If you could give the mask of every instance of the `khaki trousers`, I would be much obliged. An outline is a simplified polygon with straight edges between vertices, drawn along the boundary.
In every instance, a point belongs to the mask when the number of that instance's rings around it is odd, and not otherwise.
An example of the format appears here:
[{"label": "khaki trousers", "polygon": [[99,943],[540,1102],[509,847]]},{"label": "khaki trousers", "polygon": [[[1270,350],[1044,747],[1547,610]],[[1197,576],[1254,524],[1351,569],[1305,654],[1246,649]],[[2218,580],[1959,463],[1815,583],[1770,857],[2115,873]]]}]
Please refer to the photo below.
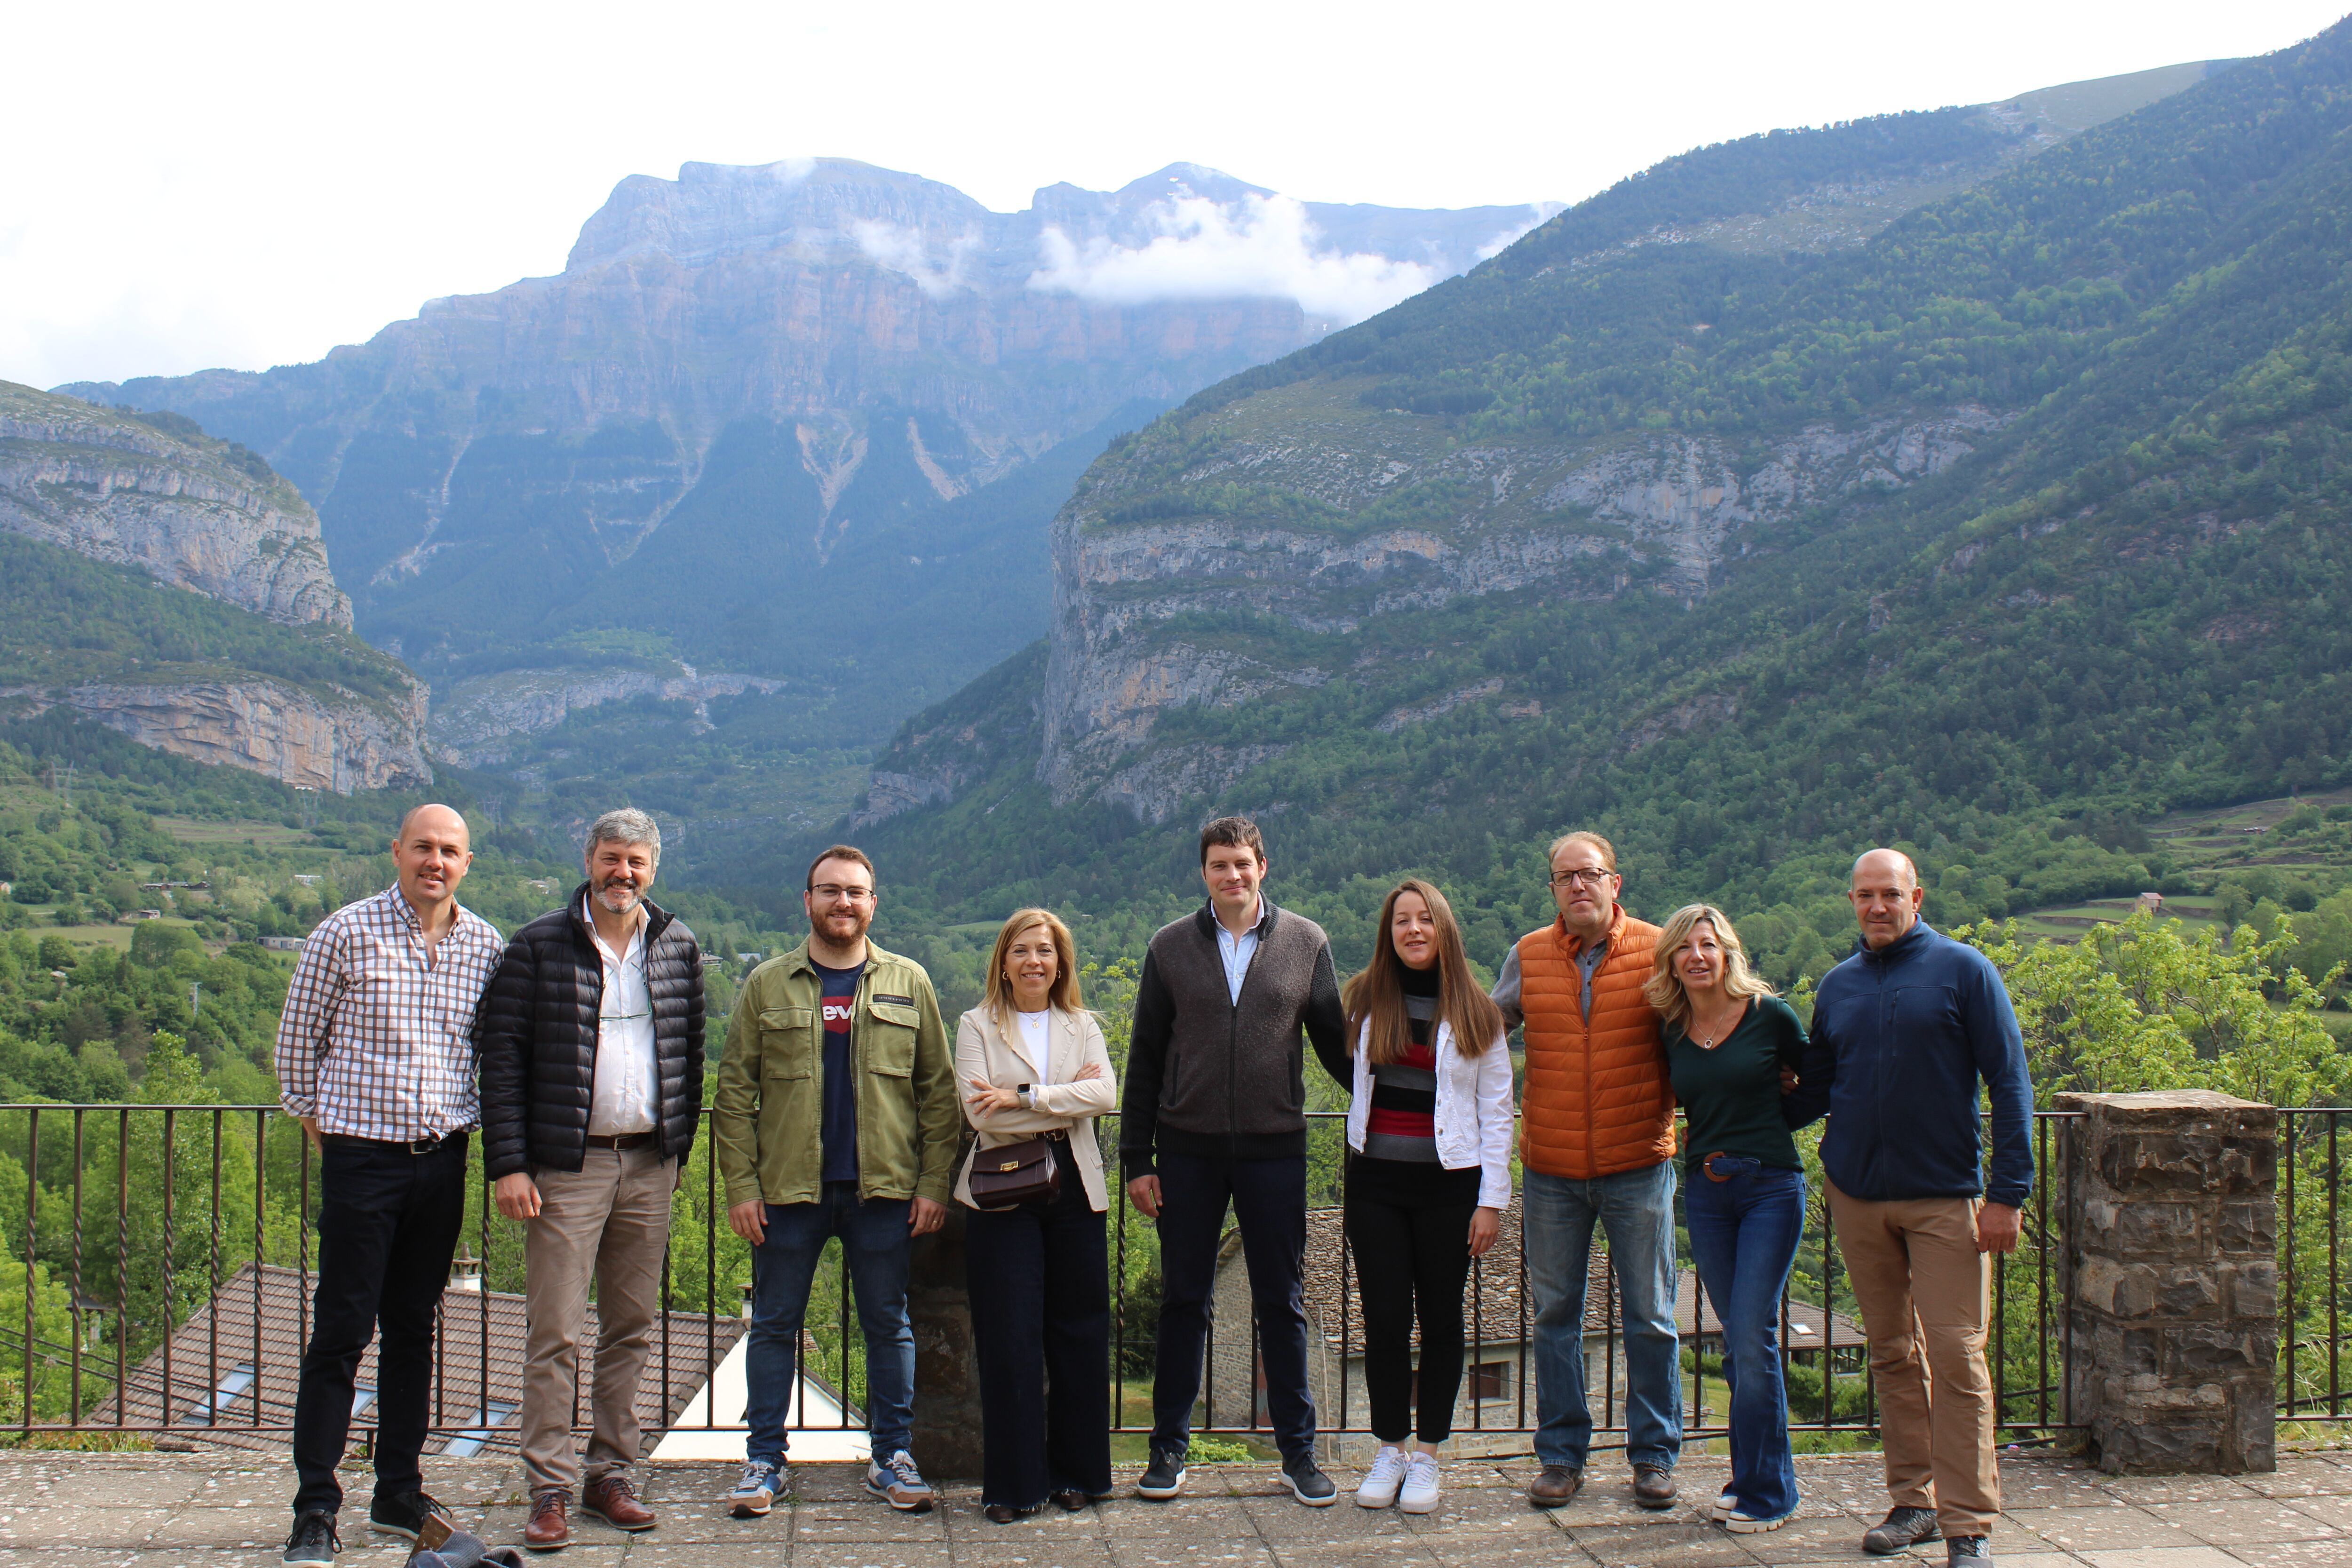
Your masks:
[{"label": "khaki trousers", "polygon": [[1989,1315],[1990,1256],[1977,1251],[1974,1223],[1978,1198],[1941,1198],[1877,1202],[1854,1199],[1827,1183],[1836,1237],[1864,1321],[1881,1425],[1888,1492],[1896,1506],[1934,1509],[1945,1537],[1988,1534],[2001,1508],[1995,1454],[1996,1414],[1985,1353]]},{"label": "khaki trousers", "polygon": [[659,1288],[678,1166],[650,1142],[626,1151],[589,1148],[581,1173],[533,1172],[543,1207],[527,1225],[527,1328],[520,1427],[521,1447],[531,1491],[577,1489],[581,1466],[574,1437],[579,1348],[593,1274],[596,1286],[598,1319],[586,1475],[589,1483],[633,1468],[642,1443],[635,1398],[659,1305]]}]

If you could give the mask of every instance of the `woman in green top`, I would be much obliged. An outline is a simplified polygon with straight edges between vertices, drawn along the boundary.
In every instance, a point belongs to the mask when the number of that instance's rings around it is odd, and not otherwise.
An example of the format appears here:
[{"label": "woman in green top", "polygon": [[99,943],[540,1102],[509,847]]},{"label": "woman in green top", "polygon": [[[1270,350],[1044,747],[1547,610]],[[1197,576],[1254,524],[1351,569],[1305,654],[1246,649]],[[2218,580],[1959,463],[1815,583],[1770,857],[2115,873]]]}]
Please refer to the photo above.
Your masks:
[{"label": "woman in green top", "polygon": [[1691,905],[1674,913],[1656,940],[1654,969],[1644,994],[1661,1018],[1674,1091],[1685,1111],[1685,1218],[1700,1279],[1723,1327],[1732,1476],[1712,1515],[1736,1532],[1775,1530],[1792,1516],[1798,1502],[1778,1332],[1780,1303],[1802,1229],[1807,1194],[1801,1159],[1781,1111],[1781,1071],[1801,1065],[1806,1041],[1801,1020],[1749,968],[1729,919],[1710,905]]}]

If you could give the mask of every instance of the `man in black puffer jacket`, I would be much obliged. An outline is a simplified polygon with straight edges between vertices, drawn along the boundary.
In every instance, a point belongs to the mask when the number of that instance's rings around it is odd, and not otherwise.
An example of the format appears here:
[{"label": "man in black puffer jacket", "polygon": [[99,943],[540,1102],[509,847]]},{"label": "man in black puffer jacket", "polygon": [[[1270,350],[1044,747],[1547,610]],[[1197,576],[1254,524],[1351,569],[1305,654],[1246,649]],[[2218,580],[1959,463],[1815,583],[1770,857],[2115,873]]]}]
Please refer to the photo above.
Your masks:
[{"label": "man in black puffer jacket", "polygon": [[583,1510],[625,1531],[652,1529],[656,1519],[635,1497],[631,1473],[641,1447],[635,1398],[656,1312],[673,1193],[700,1119],[705,1005],[698,946],[688,926],[645,899],[659,859],[659,828],[646,813],[628,808],[604,814],[589,829],[586,879],[566,908],[526,924],[514,936],[477,1010],[485,1166],[500,1212],[527,1223],[527,1333],[520,1438],[533,1503],[524,1544],[543,1552],[569,1543],[568,1510],[581,1468],[572,1432],[579,1346],[593,1270],[597,1289],[599,1325]]}]

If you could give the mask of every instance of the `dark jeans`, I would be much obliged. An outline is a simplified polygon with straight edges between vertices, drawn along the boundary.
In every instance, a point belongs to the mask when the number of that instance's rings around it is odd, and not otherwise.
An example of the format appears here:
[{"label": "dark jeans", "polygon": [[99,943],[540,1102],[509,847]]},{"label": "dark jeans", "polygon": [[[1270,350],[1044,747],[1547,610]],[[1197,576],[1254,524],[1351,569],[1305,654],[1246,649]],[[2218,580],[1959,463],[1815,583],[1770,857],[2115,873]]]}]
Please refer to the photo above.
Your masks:
[{"label": "dark jeans", "polygon": [[[1469,1268],[1468,1227],[1476,1206],[1480,1171],[1357,1156],[1349,1163],[1343,1215],[1365,1321],[1365,1371],[1372,1432],[1382,1444],[1401,1445],[1412,1436],[1433,1445],[1447,1440],[1461,1379],[1464,1344],[1464,1298]],[[1412,1336],[1417,1316],[1421,1336],[1417,1426],[1411,1416],[1416,1391]]]},{"label": "dark jeans", "polygon": [[1780,1518],[1796,1509],[1799,1492],[1791,1456],[1779,1330],[1780,1298],[1801,1238],[1805,1208],[1805,1183],[1802,1172],[1762,1165],[1752,1158],[1717,1156],[1713,1169],[1729,1179],[1713,1181],[1694,1164],[1685,1190],[1685,1220],[1700,1279],[1724,1329],[1724,1376],[1729,1386],[1730,1485],[1740,1510],[1757,1518]]},{"label": "dark jeans", "polygon": [[1050,1491],[1075,1490],[1099,1496],[1112,1489],[1108,1407],[1109,1302],[1104,1217],[1093,1209],[1066,1141],[1054,1145],[1062,1180],[1057,1198],[1000,1211],[965,1211],[968,1289],[975,1335],[983,1421],[983,1505],[1037,1507]]},{"label": "dark jeans", "polygon": [[460,1131],[427,1153],[411,1153],[407,1145],[330,1135],[321,1140],[318,1273],[310,1339],[302,1360],[294,1415],[293,1453],[299,1481],[294,1510],[339,1511],[343,1494],[336,1475],[347,1442],[358,1364],[380,1324],[378,1390],[369,1416],[376,1429],[373,1454],[376,1495],[388,1496],[422,1489],[419,1458],[426,1436],[436,1310],[446,1284],[463,1219],[467,1136]]},{"label": "dark jeans", "polygon": [[[1200,1387],[1220,1242],[1229,1202],[1239,1225],[1254,1305],[1267,1407],[1277,1447],[1286,1463],[1311,1454],[1317,1420],[1307,1375],[1307,1325],[1302,1303],[1301,1277],[1306,1230],[1306,1157],[1264,1159],[1206,1158],[1162,1152],[1157,1161],[1163,1206],[1158,1224],[1164,1285],[1157,1340],[1151,1449],[1181,1458],[1189,1448],[1191,1411]],[[1253,1325],[1243,1321],[1221,1326],[1245,1345]]]},{"label": "dark jeans", "polygon": [[915,1349],[908,1307],[910,1201],[903,1199],[860,1200],[855,1182],[825,1183],[819,1202],[765,1206],[765,1241],[753,1250],[754,1306],[746,1354],[748,1458],[782,1465],[786,1449],[785,1425],[793,1399],[794,1358],[814,1274],[828,1238],[841,1236],[866,1352],[866,1410],[873,1458],[881,1463],[909,1444]]}]

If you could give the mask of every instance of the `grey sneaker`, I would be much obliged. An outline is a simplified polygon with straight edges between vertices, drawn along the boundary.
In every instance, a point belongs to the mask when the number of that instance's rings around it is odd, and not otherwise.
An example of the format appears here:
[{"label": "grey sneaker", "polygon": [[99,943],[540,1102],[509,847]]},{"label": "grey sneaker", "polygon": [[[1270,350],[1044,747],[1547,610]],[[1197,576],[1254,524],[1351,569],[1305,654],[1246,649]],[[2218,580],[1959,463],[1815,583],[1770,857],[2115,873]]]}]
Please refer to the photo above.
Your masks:
[{"label": "grey sneaker", "polygon": [[1948,1538],[1948,1564],[1990,1565],[1994,1563],[1988,1538],[1980,1535]]},{"label": "grey sneaker", "polygon": [[1882,1555],[1896,1552],[1920,1542],[1936,1539],[1939,1532],[1935,1510],[1924,1508],[1899,1506],[1893,1509],[1882,1522],[1864,1534],[1863,1544],[1867,1552]]},{"label": "grey sneaker", "polygon": [[731,1506],[732,1518],[742,1519],[763,1517],[769,1513],[773,1500],[786,1489],[785,1472],[782,1467],[761,1460],[748,1460],[744,1465],[740,1479],[726,1499]]},{"label": "grey sneaker", "polygon": [[1188,1473],[1184,1454],[1155,1451],[1149,1466],[1139,1479],[1137,1489],[1139,1497],[1152,1500],[1168,1500],[1181,1494],[1185,1485]]},{"label": "grey sneaker", "polygon": [[933,1505],[935,1493],[924,1479],[908,1452],[902,1448],[891,1454],[886,1462],[870,1463],[865,1479],[866,1489],[900,1511],[928,1511]]},{"label": "grey sneaker", "polygon": [[1336,1503],[1338,1495],[1336,1486],[1309,1456],[1301,1456],[1284,1466],[1284,1478],[1298,1502],[1310,1507],[1327,1507]]},{"label": "grey sneaker", "polygon": [[302,1512],[297,1518],[283,1553],[282,1562],[289,1568],[331,1568],[341,1547],[335,1526],[336,1515],[323,1510],[313,1510]]}]

